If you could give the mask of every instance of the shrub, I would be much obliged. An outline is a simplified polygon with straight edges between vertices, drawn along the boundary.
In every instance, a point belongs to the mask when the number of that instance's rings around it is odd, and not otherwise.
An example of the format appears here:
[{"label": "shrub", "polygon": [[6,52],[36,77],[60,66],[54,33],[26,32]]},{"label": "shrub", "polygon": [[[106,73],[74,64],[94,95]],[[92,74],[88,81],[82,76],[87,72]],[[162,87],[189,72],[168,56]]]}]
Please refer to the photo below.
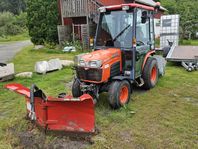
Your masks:
[{"label": "shrub", "polygon": [[58,42],[58,38],[57,27],[59,21],[58,20],[58,10],[57,1],[51,0],[32,0],[27,2],[27,21],[29,32],[31,39],[31,41],[35,44],[53,43],[57,43]]},{"label": "shrub", "polygon": [[21,13],[19,16],[16,16],[9,12],[2,12],[4,13],[0,13],[0,35],[1,37],[9,35],[16,35],[25,31],[26,29],[26,15],[25,13]]},{"label": "shrub", "polygon": [[27,13],[20,13],[20,14],[16,16],[16,20],[15,24],[18,26],[22,27],[24,29],[28,28],[27,27]]},{"label": "shrub", "polygon": [[4,12],[0,13],[0,27],[2,27],[8,24],[12,24],[15,20],[15,18],[13,14],[9,12]]}]

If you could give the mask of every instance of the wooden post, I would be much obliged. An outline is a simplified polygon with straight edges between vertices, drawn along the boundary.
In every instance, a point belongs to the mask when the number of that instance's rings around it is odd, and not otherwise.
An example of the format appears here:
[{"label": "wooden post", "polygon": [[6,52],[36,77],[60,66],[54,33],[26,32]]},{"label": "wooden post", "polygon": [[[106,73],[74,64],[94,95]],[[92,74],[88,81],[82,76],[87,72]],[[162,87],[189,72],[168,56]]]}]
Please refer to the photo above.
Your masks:
[{"label": "wooden post", "polygon": [[88,49],[90,49],[90,43],[89,42],[90,34],[89,21],[89,16],[88,15],[86,16],[87,22],[87,30],[88,42]]},{"label": "wooden post", "polygon": [[64,27],[64,22],[63,9],[63,1],[65,0],[60,0],[60,4],[61,14],[61,22]]},{"label": "wooden post", "polygon": [[75,33],[74,28],[74,24],[72,22],[72,31],[73,43],[75,40]]}]

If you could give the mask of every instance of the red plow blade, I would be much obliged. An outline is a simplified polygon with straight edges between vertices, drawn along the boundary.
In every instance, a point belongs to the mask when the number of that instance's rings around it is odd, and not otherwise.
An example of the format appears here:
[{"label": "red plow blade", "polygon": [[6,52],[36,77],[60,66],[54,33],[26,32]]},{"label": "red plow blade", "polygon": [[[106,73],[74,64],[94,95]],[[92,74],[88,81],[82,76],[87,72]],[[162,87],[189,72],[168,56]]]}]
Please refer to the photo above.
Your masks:
[{"label": "red plow blade", "polygon": [[20,84],[8,84],[4,87],[15,92],[24,96],[25,96],[27,105],[27,111],[30,118],[35,121],[40,126],[48,130],[66,131],[69,132],[78,132],[93,133],[95,130],[95,119],[94,106],[93,99],[89,94],[85,94],[81,96],[78,98],[74,98],[71,96],[64,96],[63,98],[47,97],[45,95],[42,91],[36,87],[36,92],[35,89],[29,89],[25,87]]}]

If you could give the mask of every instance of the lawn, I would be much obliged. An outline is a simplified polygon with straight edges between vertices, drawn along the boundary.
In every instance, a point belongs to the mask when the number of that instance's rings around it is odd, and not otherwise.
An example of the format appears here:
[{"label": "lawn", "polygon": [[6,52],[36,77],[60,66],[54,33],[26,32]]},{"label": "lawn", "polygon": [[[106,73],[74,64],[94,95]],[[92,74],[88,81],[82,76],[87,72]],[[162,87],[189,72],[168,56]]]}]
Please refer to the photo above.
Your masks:
[{"label": "lawn", "polygon": [[185,45],[198,46],[198,39],[196,40],[180,40],[180,45]]},{"label": "lawn", "polygon": [[[43,131],[35,126],[25,119],[25,115],[26,111],[24,98],[3,88],[4,83],[0,83],[0,148],[70,148],[144,148],[193,148],[198,148],[198,72],[187,72],[182,67],[169,63],[166,70],[166,74],[159,82],[155,88],[149,91],[145,91],[138,88],[134,88],[131,101],[126,107],[115,111],[109,108],[106,98],[106,94],[102,94],[99,101],[96,106],[96,126],[100,133],[91,137],[92,141],[84,139],[67,138],[67,135],[52,133],[48,133],[45,135]],[[70,88],[68,84],[72,79],[73,71],[69,67],[59,71],[53,72],[46,75],[40,75],[34,74],[32,79],[17,79],[6,83],[17,82],[29,87],[33,82],[41,88],[49,95],[56,95],[61,92],[65,92],[70,93]],[[63,54],[62,52],[45,49],[34,51],[31,46],[19,52],[13,60],[17,72],[26,71],[33,71],[35,62],[39,60],[47,60],[52,58],[69,59],[73,59],[74,54]]]},{"label": "lawn", "polygon": [[30,39],[29,34],[28,36],[28,32],[24,32],[24,33],[16,35],[11,36],[7,36],[3,37],[0,36],[0,43],[11,42],[18,41],[22,41]]}]

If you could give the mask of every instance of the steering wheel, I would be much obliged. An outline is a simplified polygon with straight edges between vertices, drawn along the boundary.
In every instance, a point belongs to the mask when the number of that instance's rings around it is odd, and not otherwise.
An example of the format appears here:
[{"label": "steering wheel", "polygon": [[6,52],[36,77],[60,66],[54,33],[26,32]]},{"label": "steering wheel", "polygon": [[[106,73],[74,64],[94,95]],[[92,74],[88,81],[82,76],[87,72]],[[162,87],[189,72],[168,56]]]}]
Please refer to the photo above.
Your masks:
[{"label": "steering wheel", "polygon": [[110,39],[106,41],[105,46],[114,46],[114,44],[113,40]]},{"label": "steering wheel", "polygon": [[141,41],[136,41],[137,45],[141,46],[144,45],[145,45],[145,43]]}]

